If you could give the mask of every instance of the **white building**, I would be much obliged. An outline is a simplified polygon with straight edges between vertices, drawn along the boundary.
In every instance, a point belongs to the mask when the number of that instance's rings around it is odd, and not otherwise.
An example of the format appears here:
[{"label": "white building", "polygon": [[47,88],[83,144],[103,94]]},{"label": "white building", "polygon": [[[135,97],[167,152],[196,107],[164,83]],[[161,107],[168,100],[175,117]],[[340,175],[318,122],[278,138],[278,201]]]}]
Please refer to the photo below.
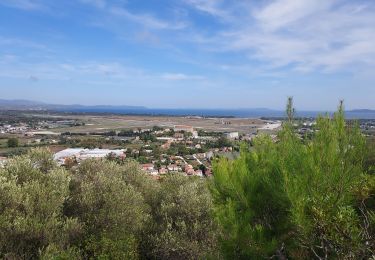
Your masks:
[{"label": "white building", "polygon": [[5,165],[8,159],[5,157],[0,157],[0,168],[3,168]]},{"label": "white building", "polygon": [[77,158],[82,151],[84,151],[84,149],[82,148],[69,148],[64,150],[63,150],[54,154],[54,160],[58,162],[58,164],[63,165],[65,164],[65,160],[69,158]]},{"label": "white building", "polygon": [[266,122],[266,124],[258,129],[262,130],[275,130],[281,127],[282,125],[281,121],[269,121],[271,122]]},{"label": "white building", "polygon": [[177,140],[173,137],[157,137],[157,140],[162,141],[171,141],[172,142]]},{"label": "white building", "polygon": [[225,134],[228,139],[238,139],[239,137],[239,133],[237,132],[229,132],[231,133],[227,133]]},{"label": "white building", "polygon": [[94,149],[74,148],[69,148],[59,152],[54,155],[54,160],[58,162],[61,166],[65,164],[65,160],[69,158],[74,158],[78,160],[78,161],[82,160],[91,159],[91,158],[96,159],[104,158],[111,154],[112,154],[117,157],[125,157],[125,150],[123,149],[119,150],[101,149]]},{"label": "white building", "polygon": [[181,168],[174,164],[171,164],[167,166],[168,171],[174,172],[181,171]]},{"label": "white building", "polygon": [[119,150],[101,149],[94,149],[92,150],[85,150],[81,152],[78,159],[83,160],[92,158],[96,159],[100,158],[104,158],[112,154],[116,157],[120,157],[125,156],[125,150],[123,149]]}]

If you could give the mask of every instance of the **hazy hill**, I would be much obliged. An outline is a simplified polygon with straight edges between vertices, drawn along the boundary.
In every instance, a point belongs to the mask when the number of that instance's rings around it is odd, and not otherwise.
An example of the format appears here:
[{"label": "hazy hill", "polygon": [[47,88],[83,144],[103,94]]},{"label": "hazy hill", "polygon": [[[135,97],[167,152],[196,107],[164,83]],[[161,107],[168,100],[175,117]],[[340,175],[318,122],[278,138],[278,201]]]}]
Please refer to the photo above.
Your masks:
[{"label": "hazy hill", "polygon": [[129,110],[134,109],[146,109],[145,107],[139,106],[119,106],[103,105],[87,106],[76,104],[71,105],[51,104],[36,101],[24,100],[10,100],[0,99],[0,109],[5,110],[56,110],[65,111],[84,110],[93,111],[98,110],[121,109],[125,109]]}]

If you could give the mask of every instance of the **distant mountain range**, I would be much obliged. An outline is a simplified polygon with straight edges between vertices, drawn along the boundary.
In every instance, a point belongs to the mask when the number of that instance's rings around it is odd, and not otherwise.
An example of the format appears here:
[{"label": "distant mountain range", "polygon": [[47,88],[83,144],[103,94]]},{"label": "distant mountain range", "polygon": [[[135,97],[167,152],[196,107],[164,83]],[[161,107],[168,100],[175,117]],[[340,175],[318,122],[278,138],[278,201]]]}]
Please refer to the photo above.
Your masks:
[{"label": "distant mountain range", "polygon": [[[70,105],[50,104],[27,100],[8,100],[0,99],[0,110],[41,110],[63,112],[88,113],[100,113],[123,114],[150,115],[160,115],[183,116],[193,115],[196,116],[229,117],[255,118],[264,117],[284,117],[286,112],[279,110],[275,110],[264,108],[223,109],[173,109],[149,108],[142,106],[120,106],[102,105],[88,106],[76,104]],[[369,119],[375,119],[375,110],[367,109],[355,109],[346,111],[346,118]],[[301,111],[297,110],[297,116],[304,117],[313,117],[326,112],[320,111]],[[330,110],[328,113],[332,113]]]},{"label": "distant mountain range", "polygon": [[0,99],[0,109],[18,109],[31,108],[35,108],[46,105],[46,104],[39,102],[32,101],[28,100],[8,100]]},{"label": "distant mountain range", "polygon": [[375,111],[375,110],[367,109],[352,109],[354,110],[350,110],[347,112],[354,113],[374,113]]},{"label": "distant mountain range", "polygon": [[76,104],[71,105],[51,104],[36,101],[24,100],[8,100],[0,99],[0,110],[48,110],[67,111],[81,110],[79,109],[86,110],[84,109],[90,110],[94,110],[117,109],[132,109],[136,110],[141,109],[146,109],[146,107],[140,106],[119,106],[103,105],[87,106]]}]

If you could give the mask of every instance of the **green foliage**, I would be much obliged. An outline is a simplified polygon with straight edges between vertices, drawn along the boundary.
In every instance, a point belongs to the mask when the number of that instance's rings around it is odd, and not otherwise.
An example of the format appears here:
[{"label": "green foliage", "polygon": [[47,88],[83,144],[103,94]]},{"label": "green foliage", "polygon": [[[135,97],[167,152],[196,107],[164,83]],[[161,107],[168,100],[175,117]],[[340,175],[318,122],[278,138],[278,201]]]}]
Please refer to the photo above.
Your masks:
[{"label": "green foliage", "polygon": [[[295,225],[300,237],[299,244],[315,255],[340,258],[346,257],[359,258],[367,256],[371,250],[362,234],[363,228],[361,221],[368,216],[369,212],[358,213],[355,201],[354,190],[362,189],[364,176],[363,163],[365,151],[365,141],[357,126],[345,125],[342,103],[333,118],[321,117],[317,120],[317,132],[310,143],[305,146],[300,145],[295,136],[281,140],[284,152],[280,160],[286,179],[286,191],[292,204],[291,210],[291,221]],[[291,136],[287,129],[282,134]],[[293,153],[288,151],[299,151]]]},{"label": "green foliage", "polygon": [[102,147],[102,140],[98,139],[91,138],[89,139],[85,139],[81,140],[79,144],[77,144],[77,146],[87,148],[89,149],[100,148]]},{"label": "green foliage", "polygon": [[19,139],[17,138],[9,138],[7,142],[7,146],[10,148],[14,148],[19,146]]},{"label": "green foliage", "polygon": [[373,138],[369,138],[367,144],[367,150],[365,159],[364,166],[367,171],[372,174],[375,174],[375,137],[371,137]]},{"label": "green foliage", "polygon": [[233,146],[233,143],[227,138],[223,135],[222,135],[214,142],[210,142],[208,143],[208,147],[212,148],[216,148],[229,147]]},{"label": "green foliage", "polygon": [[216,226],[211,216],[212,201],[205,182],[199,178],[187,178],[181,175],[169,175],[161,181],[157,195],[158,199],[151,204],[152,214],[152,218],[147,229],[145,229],[142,246],[143,248],[143,256],[148,259],[201,259],[216,255]]},{"label": "green foliage", "polygon": [[86,257],[113,259],[133,259],[137,258],[137,241],[136,237],[142,228],[148,216],[147,206],[144,202],[143,195],[133,187],[125,182],[122,170],[123,167],[113,162],[106,161],[86,160],[78,168],[73,177],[71,185],[71,195],[66,204],[65,211],[66,215],[77,218],[80,222],[85,223],[84,236],[80,242]]},{"label": "green foliage", "polygon": [[52,244],[57,248],[64,250],[74,236],[80,232],[80,225],[75,218],[68,218],[63,215],[63,204],[69,195],[69,186],[70,178],[68,173],[63,169],[51,166],[46,173],[44,166],[48,164],[49,158],[44,157],[42,150],[35,150],[24,156],[16,157],[7,164],[6,168],[0,171],[0,258],[4,257],[17,258],[35,258],[39,255],[39,251]]},{"label": "green foliage", "polygon": [[182,143],[172,143],[170,147],[167,152],[170,155],[177,155],[184,156],[193,153],[193,151],[188,149],[186,145]]},{"label": "green foliage", "polygon": [[86,241],[86,251],[91,253],[85,258],[98,259],[119,259],[117,260],[126,259],[138,259],[137,247],[137,243],[135,237],[127,237],[109,238],[105,236],[98,238],[92,237]]},{"label": "green foliage", "polygon": [[65,260],[78,259],[82,259],[81,253],[78,248],[72,247],[66,249],[62,249],[55,245],[56,244],[50,244],[40,255],[40,259],[43,260],[52,260],[50,259],[57,260]]},{"label": "green foliage", "polygon": [[254,150],[250,152],[243,148],[240,157],[236,161],[220,160],[214,166],[215,177],[211,187],[214,200],[216,217],[222,229],[221,244],[224,255],[229,259],[241,259],[270,257],[304,259],[309,258],[330,259],[335,258],[340,259],[345,258],[358,259],[371,257],[374,253],[374,192],[373,188],[374,176],[366,174],[363,167],[365,151],[365,141],[357,125],[350,125],[345,123],[342,103],[332,119],[327,116],[318,118],[316,131],[311,140],[304,144],[293,130],[293,115],[292,100],[289,99],[287,108],[288,120],[279,134],[277,143],[273,143],[270,138],[263,136],[254,141]]},{"label": "green foliage", "polygon": [[153,134],[149,132],[143,132],[145,133],[141,133],[139,137],[141,138],[139,139],[145,142],[156,142],[157,140],[154,134]]},{"label": "green foliage", "polygon": [[223,252],[227,259],[235,259],[262,258],[268,255],[273,255],[286,239],[284,237],[290,225],[288,222],[288,209],[290,203],[280,183],[282,177],[275,161],[276,153],[270,138],[264,137],[258,140],[259,144],[259,153],[249,152],[243,150],[240,158],[234,161],[230,161],[226,159],[221,159],[214,167],[215,176],[212,187],[213,197],[216,205],[215,210],[216,216],[221,226],[223,234],[221,238]]},{"label": "green foliage", "polygon": [[286,109],[286,112],[289,125],[291,123],[292,123],[294,117],[295,111],[294,107],[293,106],[293,99],[292,97],[288,97]]}]

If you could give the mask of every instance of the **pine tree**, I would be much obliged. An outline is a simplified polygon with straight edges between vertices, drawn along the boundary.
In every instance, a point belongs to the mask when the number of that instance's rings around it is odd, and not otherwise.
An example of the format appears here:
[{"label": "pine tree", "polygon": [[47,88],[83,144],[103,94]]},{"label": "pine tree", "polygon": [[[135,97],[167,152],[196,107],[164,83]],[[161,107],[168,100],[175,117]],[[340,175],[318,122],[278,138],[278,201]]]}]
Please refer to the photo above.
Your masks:
[{"label": "pine tree", "polygon": [[215,216],[222,229],[221,246],[224,256],[228,259],[255,259],[269,257],[303,259],[309,258],[326,259],[355,259],[368,258],[374,255],[374,214],[374,200],[375,191],[373,175],[366,174],[363,167],[365,151],[365,140],[357,124],[347,124],[345,120],[343,102],[340,102],[338,110],[333,117],[325,116],[318,117],[315,133],[310,141],[303,143],[293,129],[293,116],[294,112],[292,99],[288,98],[287,110],[288,119],[279,134],[277,143],[273,143],[269,137],[263,135],[255,141],[255,149],[251,152],[243,146],[240,157],[234,161],[220,159],[214,166],[215,175],[211,187],[214,200]]}]

